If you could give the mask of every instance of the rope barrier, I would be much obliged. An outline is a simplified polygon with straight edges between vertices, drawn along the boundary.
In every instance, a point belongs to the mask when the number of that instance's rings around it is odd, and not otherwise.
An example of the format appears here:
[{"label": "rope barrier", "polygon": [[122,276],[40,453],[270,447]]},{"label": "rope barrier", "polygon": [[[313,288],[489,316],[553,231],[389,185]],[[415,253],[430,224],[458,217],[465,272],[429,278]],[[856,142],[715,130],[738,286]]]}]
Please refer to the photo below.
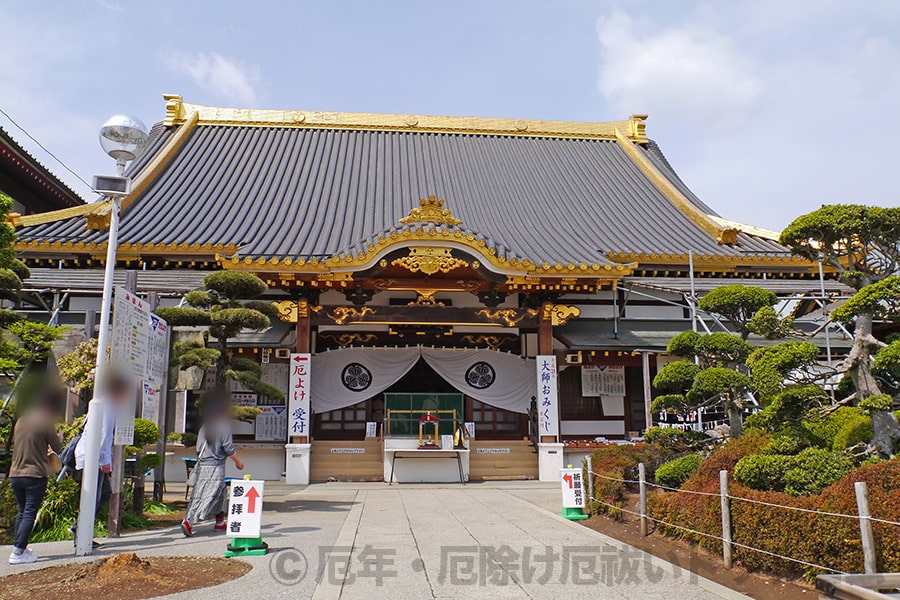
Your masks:
[{"label": "rope barrier", "polygon": [[721,495],[719,493],[709,492],[705,492],[690,490],[684,490],[670,487],[655,483],[649,482],[645,482],[646,485],[659,488],[670,491],[678,492],[696,495],[705,496],[713,496],[718,497]]},{"label": "rope barrier", "polygon": [[[732,540],[730,544],[737,547],[807,566],[838,574],[847,574],[846,572],[834,569],[813,563],[786,556],[740,543]],[[648,520],[665,526],[681,530],[697,535],[717,540],[721,542],[725,541],[722,537],[672,523],[646,515]],[[639,517],[645,516],[637,512],[633,511],[617,506],[594,497],[589,497],[594,501],[613,509]]]},{"label": "rope barrier", "polygon": [[[833,517],[846,518],[856,520],[860,519],[858,515],[854,515],[824,511],[784,505],[737,496],[728,495],[728,498],[732,500],[807,513]],[[673,492],[703,496],[709,496],[720,497],[720,493],[680,489],[662,485],[657,483],[646,481],[645,485],[654,487]],[[591,471],[592,475],[603,479],[625,483],[640,484],[639,480],[624,479],[612,477]],[[870,521],[891,525],[900,526],[900,522],[873,517],[869,517]]]}]

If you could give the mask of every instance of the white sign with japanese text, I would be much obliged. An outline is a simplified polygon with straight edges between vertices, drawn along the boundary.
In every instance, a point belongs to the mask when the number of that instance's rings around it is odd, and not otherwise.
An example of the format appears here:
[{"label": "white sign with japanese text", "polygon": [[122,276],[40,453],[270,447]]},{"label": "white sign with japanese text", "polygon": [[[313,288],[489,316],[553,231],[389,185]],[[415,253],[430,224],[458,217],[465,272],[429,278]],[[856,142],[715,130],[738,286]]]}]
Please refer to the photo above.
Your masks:
[{"label": "white sign with japanese text", "polygon": [[263,506],[264,481],[244,480],[233,480],[230,485],[229,501],[227,513],[227,536],[237,538],[259,538],[261,534],[261,518]]},{"label": "white sign with japanese text", "polygon": [[231,401],[233,405],[240,406],[257,406],[258,394],[251,392],[231,392]]},{"label": "white sign with japanese text", "polygon": [[582,397],[619,396],[625,396],[625,368],[621,365],[583,365],[581,369]]},{"label": "white sign with japanese text", "polygon": [[537,403],[539,435],[544,436],[559,436],[559,417],[556,358],[552,355],[538,355],[536,359],[537,375]]},{"label": "white sign with japanese text", "polygon": [[[132,390],[126,403],[115,409],[117,411],[115,415],[114,445],[132,445],[134,440],[135,416],[137,401],[137,387],[131,389]],[[106,410],[113,410],[113,406],[108,406]]]},{"label": "white sign with japanese text", "polygon": [[159,420],[160,389],[159,391],[152,382],[143,381],[142,386],[141,418],[150,420],[157,424]]},{"label": "white sign with japanese text", "polygon": [[287,407],[283,406],[260,406],[261,413],[256,417],[255,426],[255,439],[258,441],[284,441],[287,428]]},{"label": "white sign with japanese text", "polygon": [[562,508],[583,508],[586,503],[582,468],[562,468],[561,473]]},{"label": "white sign with japanese text", "polygon": [[289,401],[288,436],[310,436],[310,399],[309,395],[310,385],[311,357],[310,353],[292,353],[290,359],[290,373],[288,395]]},{"label": "white sign with japanese text", "polygon": [[115,289],[111,352],[110,359],[115,368],[123,369],[132,374],[139,379],[145,379],[150,345],[150,317],[151,313],[148,305],[136,295],[121,287]]}]

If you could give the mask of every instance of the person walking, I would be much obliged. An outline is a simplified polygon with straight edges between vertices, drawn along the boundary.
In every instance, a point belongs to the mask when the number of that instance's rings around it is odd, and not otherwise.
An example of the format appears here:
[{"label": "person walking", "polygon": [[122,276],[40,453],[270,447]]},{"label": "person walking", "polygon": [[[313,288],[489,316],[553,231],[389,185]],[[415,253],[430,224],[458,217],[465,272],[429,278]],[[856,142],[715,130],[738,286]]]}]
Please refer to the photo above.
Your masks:
[{"label": "person walking", "polygon": [[18,510],[14,526],[14,546],[9,558],[9,564],[28,564],[36,561],[38,557],[27,547],[32,533],[38,511],[43,501],[51,472],[49,452],[59,453],[62,447],[61,437],[55,426],[55,418],[59,405],[58,393],[54,390],[47,389],[39,392],[33,403],[18,420],[14,428],[12,461],[9,475]]},{"label": "person walking", "polygon": [[[133,382],[127,378],[114,373],[109,379],[105,390],[107,401],[103,419],[99,460],[99,471],[97,483],[97,497],[95,511],[95,516],[99,514],[102,508],[106,506],[112,494],[111,479],[110,481],[115,428],[120,413],[128,408],[130,398],[135,392],[136,388]],[[75,462],[76,470],[72,477],[81,485],[85,459],[85,450],[86,438],[82,434],[75,448]],[[69,527],[69,531],[77,540],[77,516],[75,522]],[[101,545],[95,541],[92,545],[96,547]]]},{"label": "person walking", "polygon": [[185,519],[181,523],[182,532],[188,537],[193,535],[193,525],[206,519],[211,515],[215,515],[215,531],[222,531],[226,529],[225,513],[227,506],[227,498],[225,480],[225,461],[230,458],[235,464],[238,470],[243,470],[244,465],[235,451],[230,423],[231,417],[230,406],[224,401],[208,399],[207,403],[205,423],[198,433],[198,461],[191,476],[194,480]]}]

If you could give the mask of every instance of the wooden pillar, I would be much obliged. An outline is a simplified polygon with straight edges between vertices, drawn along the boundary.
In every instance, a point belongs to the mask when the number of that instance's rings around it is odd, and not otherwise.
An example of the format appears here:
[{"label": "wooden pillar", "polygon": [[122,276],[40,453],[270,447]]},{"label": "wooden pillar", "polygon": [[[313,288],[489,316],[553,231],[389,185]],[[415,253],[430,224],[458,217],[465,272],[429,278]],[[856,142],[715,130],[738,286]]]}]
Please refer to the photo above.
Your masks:
[{"label": "wooden pillar", "polygon": [[[309,302],[307,298],[302,297],[297,299],[297,312],[295,353],[309,353],[311,350],[311,328]],[[300,444],[309,443],[309,436],[290,436],[291,443]],[[310,429],[312,426],[312,414],[309,414],[309,421]]]},{"label": "wooden pillar", "polygon": [[549,302],[545,302],[541,308],[539,321],[538,340],[538,354],[545,355],[553,354],[553,339],[552,316],[552,310],[553,304]]},{"label": "wooden pillar", "polygon": [[[553,337],[552,314],[553,304],[549,302],[545,302],[541,307],[539,319],[538,340],[538,355],[549,355],[553,354]],[[552,443],[558,441],[556,436],[540,436],[540,442],[547,443]]]},{"label": "wooden pillar", "polygon": [[297,304],[296,341],[295,353],[306,353],[310,352],[311,344],[311,331],[309,301],[305,298],[298,298]]}]

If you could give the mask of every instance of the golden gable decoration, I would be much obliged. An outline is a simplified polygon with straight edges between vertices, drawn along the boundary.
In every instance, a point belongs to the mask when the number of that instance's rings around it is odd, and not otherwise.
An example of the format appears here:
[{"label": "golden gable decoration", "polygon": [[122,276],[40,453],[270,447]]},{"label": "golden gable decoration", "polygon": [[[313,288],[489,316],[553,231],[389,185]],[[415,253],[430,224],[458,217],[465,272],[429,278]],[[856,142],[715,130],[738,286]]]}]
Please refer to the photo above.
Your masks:
[{"label": "golden gable decoration", "polygon": [[436,223],[454,226],[460,225],[462,221],[452,215],[451,210],[442,208],[446,202],[442,199],[438,200],[433,194],[427,198],[423,198],[419,200],[420,207],[412,209],[408,216],[401,218],[400,222],[404,224],[421,223]]},{"label": "golden gable decoration", "polygon": [[438,272],[447,273],[457,268],[469,266],[467,261],[452,256],[450,249],[437,247],[411,247],[408,255],[392,261],[392,265],[401,267],[413,273],[420,272],[426,275],[432,275]]}]

